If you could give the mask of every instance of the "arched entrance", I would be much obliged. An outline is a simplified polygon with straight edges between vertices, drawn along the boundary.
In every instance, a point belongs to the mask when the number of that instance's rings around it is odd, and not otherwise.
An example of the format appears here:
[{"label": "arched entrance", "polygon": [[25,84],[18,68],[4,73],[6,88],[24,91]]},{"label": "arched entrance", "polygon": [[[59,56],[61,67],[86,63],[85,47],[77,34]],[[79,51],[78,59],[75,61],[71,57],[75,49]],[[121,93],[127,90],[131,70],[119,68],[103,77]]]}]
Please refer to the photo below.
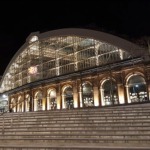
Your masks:
[{"label": "arched entrance", "polygon": [[57,109],[57,103],[56,94],[56,90],[54,89],[50,89],[49,91],[48,89],[47,102],[47,110]]},{"label": "arched entrance", "polygon": [[74,108],[73,94],[73,90],[71,86],[67,86],[64,88],[63,95],[63,101],[64,105],[63,108],[70,109]]},{"label": "arched entrance", "polygon": [[34,103],[34,111],[38,111],[43,110],[42,107],[43,106],[42,103],[42,93],[43,92],[39,91],[35,94]]},{"label": "arched entrance", "polygon": [[139,102],[143,102],[148,100],[147,91],[146,83],[144,78],[140,75],[133,75],[131,76],[130,76],[127,83],[128,89],[127,94],[128,92],[128,102],[131,103]]},{"label": "arched entrance", "polygon": [[83,98],[83,101],[84,107],[94,106],[93,91],[93,89],[92,84],[91,84],[88,82],[84,82],[82,85],[83,91],[82,89],[83,93],[83,96],[82,94]]},{"label": "arched entrance", "polygon": [[107,79],[109,80],[106,80],[103,82],[101,90],[102,90],[102,94],[100,95],[102,95],[102,99],[104,104],[104,106],[109,105],[114,105],[120,103],[118,101],[118,97],[117,86],[115,82],[111,79]]}]

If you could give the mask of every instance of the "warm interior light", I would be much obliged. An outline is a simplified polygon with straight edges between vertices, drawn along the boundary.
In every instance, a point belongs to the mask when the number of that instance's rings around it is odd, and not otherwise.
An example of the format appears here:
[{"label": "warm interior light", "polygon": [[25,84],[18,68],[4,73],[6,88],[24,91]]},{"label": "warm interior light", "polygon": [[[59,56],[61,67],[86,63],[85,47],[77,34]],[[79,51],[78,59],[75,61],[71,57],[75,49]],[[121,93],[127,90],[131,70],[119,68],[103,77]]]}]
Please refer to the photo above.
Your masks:
[{"label": "warm interior light", "polygon": [[28,72],[31,76],[32,75],[37,73],[37,66],[32,66],[28,68]]}]

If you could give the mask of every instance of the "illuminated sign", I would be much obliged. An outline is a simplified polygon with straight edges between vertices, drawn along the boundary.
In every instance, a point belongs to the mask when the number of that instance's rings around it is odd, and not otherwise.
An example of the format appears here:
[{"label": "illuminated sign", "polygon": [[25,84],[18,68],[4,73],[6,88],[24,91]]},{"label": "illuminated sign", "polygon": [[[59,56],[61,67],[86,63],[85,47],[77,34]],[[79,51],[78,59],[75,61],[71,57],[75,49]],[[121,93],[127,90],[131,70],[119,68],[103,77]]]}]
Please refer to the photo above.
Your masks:
[{"label": "illuminated sign", "polygon": [[37,73],[37,66],[30,66],[32,67],[28,68],[28,73],[32,75]]}]

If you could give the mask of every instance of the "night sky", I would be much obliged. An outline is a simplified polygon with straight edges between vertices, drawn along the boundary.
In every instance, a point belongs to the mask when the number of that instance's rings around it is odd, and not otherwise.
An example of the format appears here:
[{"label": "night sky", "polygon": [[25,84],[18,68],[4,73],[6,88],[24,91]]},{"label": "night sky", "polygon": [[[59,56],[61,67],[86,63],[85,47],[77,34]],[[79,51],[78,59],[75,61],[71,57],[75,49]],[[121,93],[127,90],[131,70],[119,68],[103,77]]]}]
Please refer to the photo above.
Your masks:
[{"label": "night sky", "polygon": [[136,39],[145,36],[150,36],[150,0],[98,0],[79,0],[59,0],[48,0],[50,1],[41,0],[35,1],[31,0],[27,1],[21,0],[16,1],[14,0],[5,0],[0,2],[0,53],[0,75],[2,75],[11,59],[19,48],[24,44],[28,35],[32,32],[39,31],[44,32],[56,29],[65,28],[87,28],[96,29],[131,39],[134,38]]}]

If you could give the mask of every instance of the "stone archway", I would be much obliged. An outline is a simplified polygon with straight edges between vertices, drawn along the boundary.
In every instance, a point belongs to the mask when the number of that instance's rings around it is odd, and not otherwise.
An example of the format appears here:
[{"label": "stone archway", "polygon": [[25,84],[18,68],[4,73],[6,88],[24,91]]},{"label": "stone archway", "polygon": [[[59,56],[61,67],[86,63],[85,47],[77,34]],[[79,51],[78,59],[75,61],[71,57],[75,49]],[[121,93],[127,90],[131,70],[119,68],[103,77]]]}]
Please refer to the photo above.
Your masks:
[{"label": "stone archway", "polygon": [[56,90],[54,89],[49,89],[47,93],[47,110],[57,109],[57,103],[56,94]]},{"label": "stone archway", "polygon": [[43,96],[41,91],[39,91],[35,93],[34,100],[34,111],[38,111],[43,110],[42,106],[43,108],[42,98]]},{"label": "stone archway", "polygon": [[64,86],[62,94],[62,108],[69,109],[75,108],[74,107],[73,94],[73,90],[72,86],[68,85],[67,85],[65,86]]},{"label": "stone archway", "polygon": [[82,93],[83,103],[84,107],[94,106],[93,90],[92,84],[89,82],[83,82],[82,85]]},{"label": "stone archway", "polygon": [[144,78],[144,77],[139,74],[134,74],[128,77],[126,85],[127,85],[126,88],[127,86],[127,91],[128,103],[130,103],[143,102],[148,101],[147,89],[146,82]]},{"label": "stone archway", "polygon": [[112,105],[119,104],[118,96],[117,85],[114,81],[113,79],[107,79],[103,81],[101,87],[101,92],[102,104],[103,106]]}]

